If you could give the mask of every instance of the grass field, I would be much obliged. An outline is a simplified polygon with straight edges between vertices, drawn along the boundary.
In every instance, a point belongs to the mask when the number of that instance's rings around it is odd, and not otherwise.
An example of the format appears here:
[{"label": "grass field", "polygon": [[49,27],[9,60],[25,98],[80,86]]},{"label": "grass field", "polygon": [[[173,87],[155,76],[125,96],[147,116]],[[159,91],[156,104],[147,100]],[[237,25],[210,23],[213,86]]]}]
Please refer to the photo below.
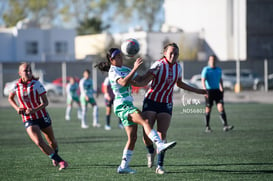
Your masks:
[{"label": "grass field", "polygon": [[[165,168],[169,174],[161,175],[156,175],[154,168],[150,169],[146,167],[146,151],[141,138],[141,129],[139,129],[138,139],[131,164],[132,168],[138,171],[136,175],[120,175],[116,173],[117,166],[120,164],[122,151],[126,141],[125,131],[117,128],[117,121],[112,118],[112,131],[106,131],[102,128],[91,128],[84,130],[80,128],[80,122],[75,120],[67,123],[64,119],[64,108],[53,108],[49,106],[48,110],[53,121],[53,126],[56,138],[59,144],[60,155],[69,162],[69,166],[66,170],[60,171],[52,165],[50,159],[41,152],[28,137],[21,123],[19,116],[15,114],[14,110],[10,108],[1,108],[0,111],[0,171],[1,175],[0,180],[47,180],[51,181],[62,180],[68,181],[71,180],[135,180],[139,181],[146,180],[223,180],[273,180],[273,104],[259,104],[251,103],[249,104],[226,104],[226,110],[229,122],[235,126],[234,130],[230,132],[223,132],[215,106],[211,118],[211,124],[213,132],[209,134],[204,132],[203,114],[189,112],[189,110],[203,110],[202,106],[193,106],[185,111],[185,107],[177,105],[174,109],[172,123],[168,133],[168,141],[176,140],[178,144],[176,147],[166,153],[165,164]],[[104,108],[100,108],[100,122],[104,124]],[[72,112],[72,117],[76,117],[75,108]],[[89,118],[92,116],[89,111]]]}]

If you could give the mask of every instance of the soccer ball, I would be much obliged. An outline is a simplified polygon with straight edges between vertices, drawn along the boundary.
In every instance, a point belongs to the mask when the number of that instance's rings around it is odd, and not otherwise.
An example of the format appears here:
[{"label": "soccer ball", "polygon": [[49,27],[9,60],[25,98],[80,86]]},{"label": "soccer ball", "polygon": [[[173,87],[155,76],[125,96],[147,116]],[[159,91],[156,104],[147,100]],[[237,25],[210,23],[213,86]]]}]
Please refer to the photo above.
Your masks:
[{"label": "soccer ball", "polygon": [[122,53],[127,56],[129,57],[133,57],[134,56],[138,53],[140,48],[139,44],[137,40],[132,38],[129,38],[122,42],[121,49]]}]

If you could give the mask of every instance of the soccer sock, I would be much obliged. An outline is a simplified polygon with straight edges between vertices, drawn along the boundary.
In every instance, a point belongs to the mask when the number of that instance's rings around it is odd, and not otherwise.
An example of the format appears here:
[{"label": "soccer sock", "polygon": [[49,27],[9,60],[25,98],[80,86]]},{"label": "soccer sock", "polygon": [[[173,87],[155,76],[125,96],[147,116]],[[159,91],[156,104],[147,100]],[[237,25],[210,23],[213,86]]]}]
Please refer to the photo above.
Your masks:
[{"label": "soccer sock", "polygon": [[123,150],[123,154],[121,163],[120,167],[123,168],[124,168],[128,167],[131,160],[133,154],[133,150],[125,150],[127,149]]},{"label": "soccer sock", "polygon": [[80,107],[79,106],[77,113],[78,120],[79,118],[80,120],[82,116],[82,112]]},{"label": "soccer sock", "polygon": [[67,106],[66,111],[66,115],[64,116],[69,117],[70,117],[71,110],[71,106]]},{"label": "soccer sock", "polygon": [[209,127],[210,125],[210,113],[206,113],[205,115],[206,127]]},{"label": "soccer sock", "polygon": [[164,151],[158,154],[158,160],[157,165],[161,166],[162,168],[163,164],[165,155],[165,151]]},{"label": "soccer sock", "polygon": [[53,154],[49,155],[49,159],[50,158],[58,162],[60,162],[64,160],[55,152],[56,153],[51,153]]},{"label": "soccer sock", "polygon": [[98,107],[96,104],[93,108],[93,122],[94,126],[96,124],[98,124]]},{"label": "soccer sock", "polygon": [[221,111],[223,112],[220,112],[220,118],[224,126],[225,126],[229,125],[227,124],[227,120],[225,111]]},{"label": "soccer sock", "polygon": [[81,123],[82,125],[86,125],[86,114],[87,108],[84,106],[83,105],[82,112],[82,116]]},{"label": "soccer sock", "polygon": [[152,142],[156,144],[158,147],[158,144],[162,144],[163,143],[158,134],[153,128],[150,133],[149,132],[148,136]]},{"label": "soccer sock", "polygon": [[58,148],[56,148],[55,151],[55,153],[58,153]]},{"label": "soccer sock", "polygon": [[106,125],[109,126],[110,126],[110,115],[106,115]]},{"label": "soccer sock", "polygon": [[148,151],[148,153],[153,154],[155,150],[153,144],[151,145],[146,146],[146,148]]}]

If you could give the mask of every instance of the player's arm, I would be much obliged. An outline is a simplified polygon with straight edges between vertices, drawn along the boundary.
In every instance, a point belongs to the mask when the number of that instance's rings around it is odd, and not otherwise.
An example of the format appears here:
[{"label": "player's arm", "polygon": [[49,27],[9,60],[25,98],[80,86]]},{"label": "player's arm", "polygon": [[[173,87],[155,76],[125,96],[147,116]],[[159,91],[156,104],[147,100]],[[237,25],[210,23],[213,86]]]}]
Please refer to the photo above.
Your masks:
[{"label": "player's arm", "polygon": [[182,81],[180,77],[177,82],[177,85],[178,87],[188,91],[194,92],[198,94],[207,94],[207,91],[204,89],[200,89],[190,86]]},{"label": "player's arm", "polygon": [[133,68],[127,76],[123,78],[121,76],[117,81],[117,83],[121,85],[122,86],[127,86],[127,85],[132,83],[132,78],[133,80],[134,74],[135,74],[137,70],[143,62],[142,58],[137,58],[134,64],[134,67]]},{"label": "player's arm", "polygon": [[203,89],[207,89],[206,86],[205,82],[205,78],[201,78],[201,82]]},{"label": "player's arm", "polygon": [[48,104],[48,100],[46,95],[45,93],[41,95],[41,100],[42,98],[41,105],[40,103],[37,107],[33,108],[29,108],[24,112],[27,114],[32,114],[36,112],[45,108]]},{"label": "player's arm", "polygon": [[221,92],[224,92],[223,81],[221,77],[219,84],[219,88]]},{"label": "player's arm", "polygon": [[24,108],[20,108],[17,104],[14,98],[15,98],[15,94],[14,93],[10,93],[8,99],[8,100],[11,105],[16,111],[18,114],[23,114],[25,112]]}]

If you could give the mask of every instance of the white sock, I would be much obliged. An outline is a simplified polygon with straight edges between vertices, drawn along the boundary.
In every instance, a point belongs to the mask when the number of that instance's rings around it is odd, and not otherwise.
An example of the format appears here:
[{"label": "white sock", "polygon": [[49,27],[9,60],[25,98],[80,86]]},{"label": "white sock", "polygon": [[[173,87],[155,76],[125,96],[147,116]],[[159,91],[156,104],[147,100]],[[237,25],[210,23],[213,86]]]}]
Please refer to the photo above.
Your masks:
[{"label": "white sock", "polygon": [[81,124],[83,125],[87,125],[86,122],[86,113],[87,109],[84,105],[82,108],[82,113]]},{"label": "white sock", "polygon": [[67,106],[66,111],[65,117],[66,115],[66,117],[70,117],[71,110],[71,106],[69,106],[71,105]]},{"label": "white sock", "polygon": [[148,136],[152,142],[156,144],[158,147],[158,144],[163,144],[163,143],[158,134],[153,128],[150,133],[149,132]]},{"label": "white sock", "polygon": [[122,168],[127,168],[128,167],[131,160],[133,154],[133,150],[123,150],[123,154],[122,159],[120,166]]},{"label": "white sock", "polygon": [[96,104],[93,108],[93,125],[99,124],[98,123],[98,107]]},{"label": "white sock", "polygon": [[81,119],[82,117],[82,112],[80,107],[79,106],[77,113],[78,119]]}]

